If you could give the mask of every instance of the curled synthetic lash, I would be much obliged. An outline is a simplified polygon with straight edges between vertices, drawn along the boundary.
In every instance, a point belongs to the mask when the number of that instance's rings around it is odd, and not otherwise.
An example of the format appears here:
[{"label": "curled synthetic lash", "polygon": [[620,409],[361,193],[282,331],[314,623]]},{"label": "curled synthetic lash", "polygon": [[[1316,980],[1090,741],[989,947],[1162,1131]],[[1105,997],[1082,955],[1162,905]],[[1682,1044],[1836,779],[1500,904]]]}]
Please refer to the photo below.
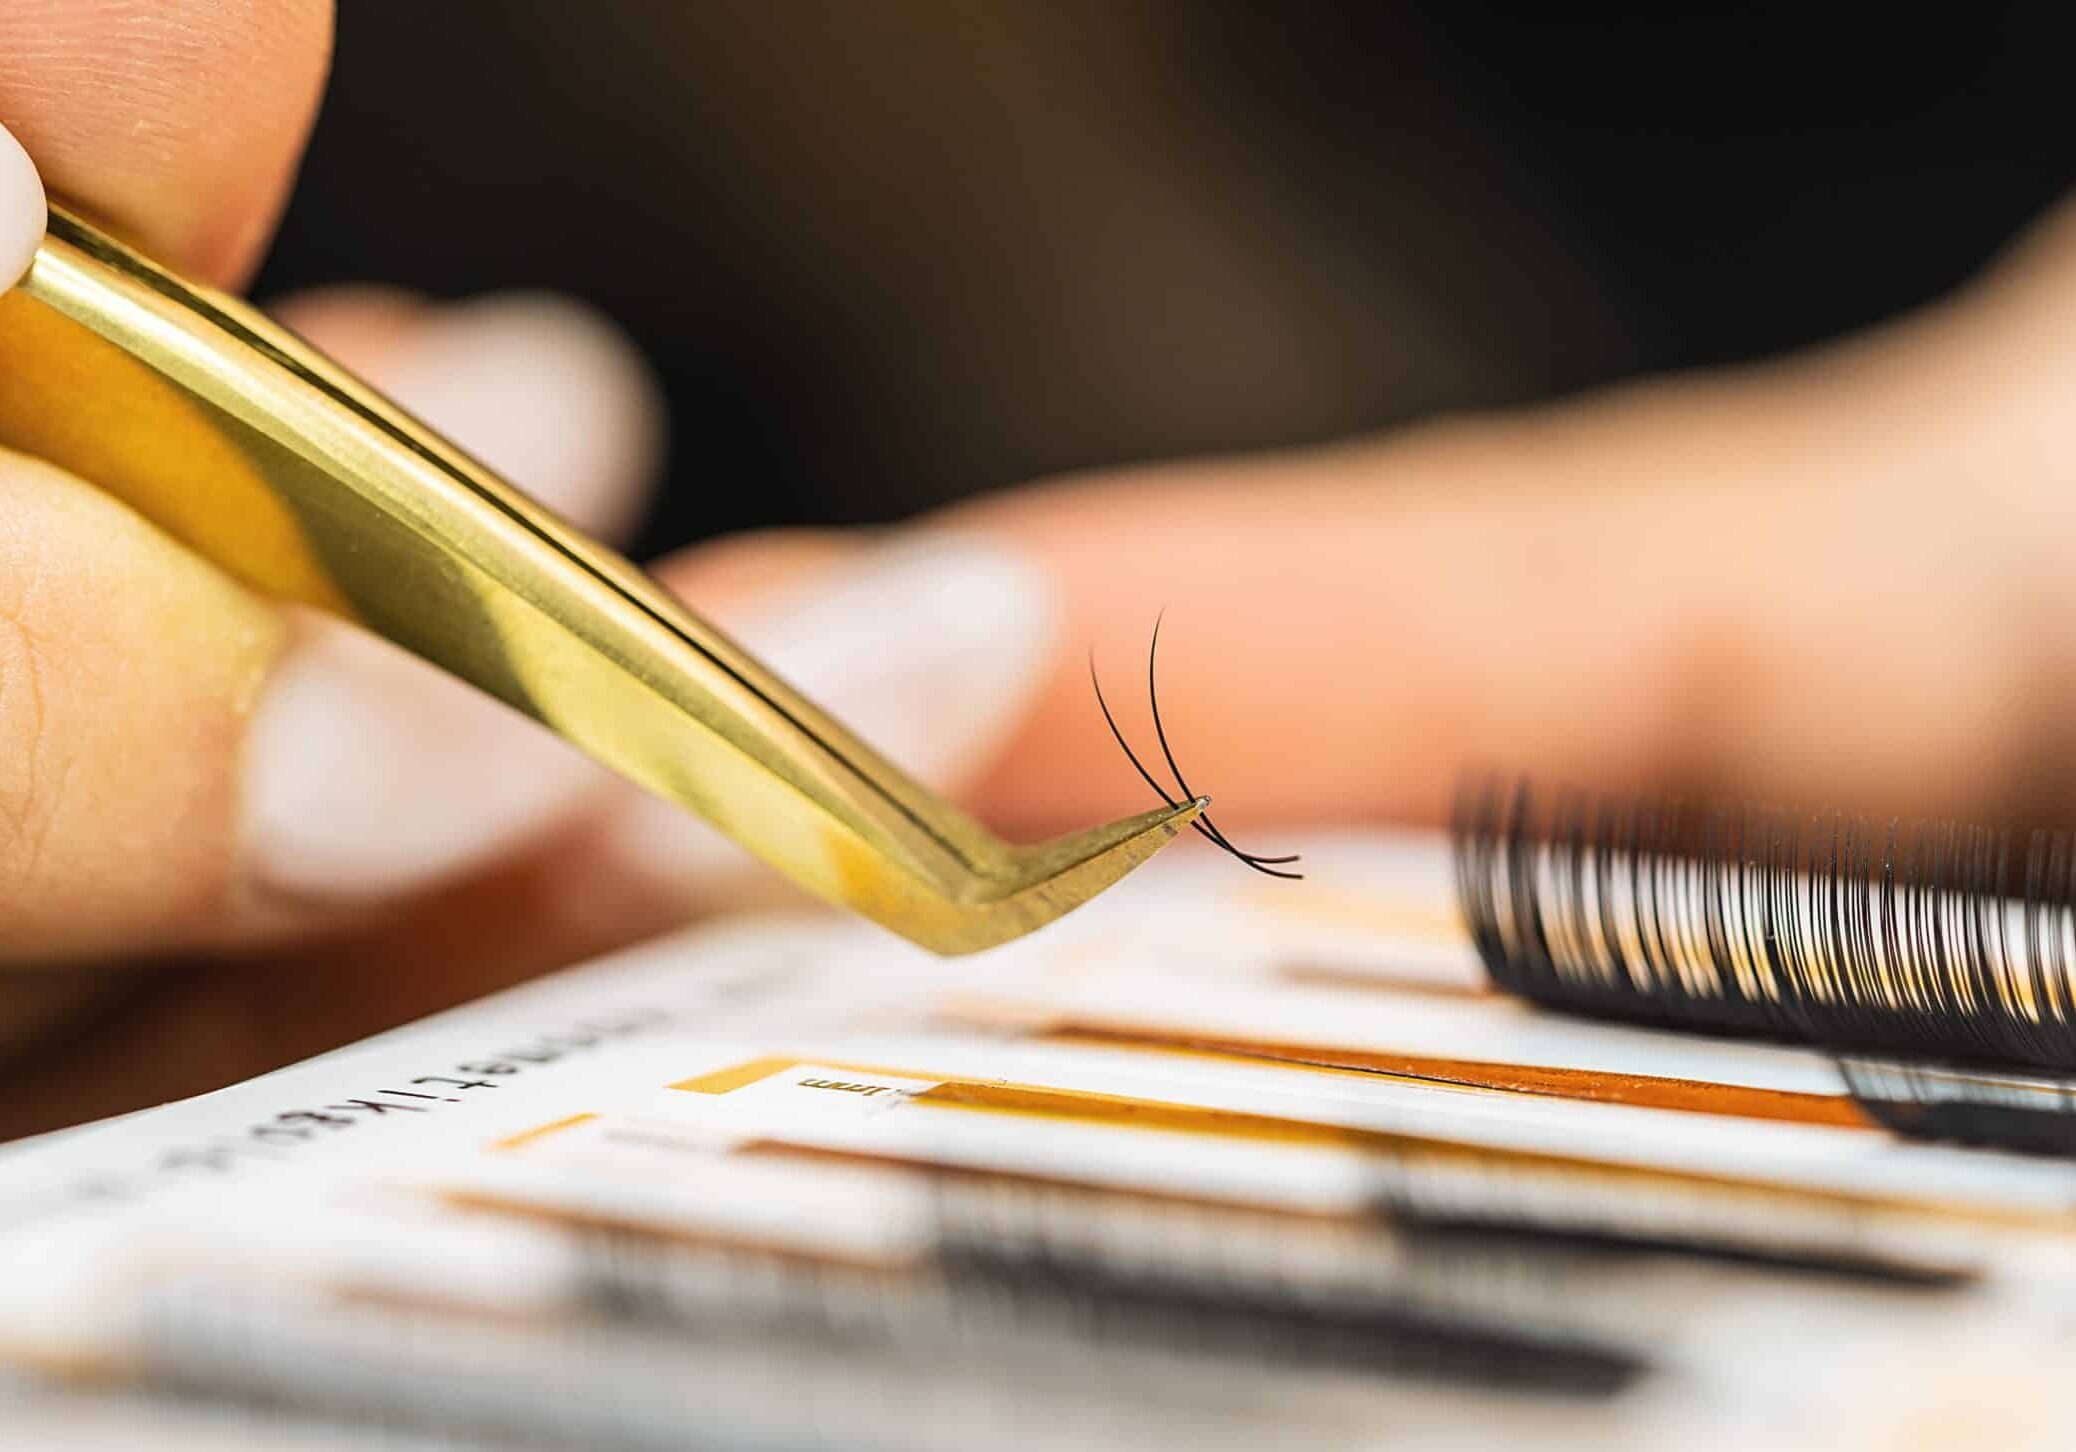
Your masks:
[{"label": "curled synthetic lash", "polygon": [[[1093,651],[1089,658],[1089,674],[1099,708],[1110,732],[1136,772],[1171,808],[1200,795],[1188,784],[1167,738],[1158,699],[1157,678],[1157,652],[1164,611],[1157,615],[1150,642],[1147,665],[1147,693],[1159,749],[1181,795],[1175,796],[1156,778],[1133,749],[1119,725],[1102,690]],[[1290,880],[1301,880],[1304,874],[1280,870],[1284,866],[1301,860],[1298,853],[1271,857],[1248,853],[1232,843],[1206,813],[1201,813],[1190,826],[1212,844],[1250,868],[1265,875]]]},{"label": "curled synthetic lash", "polygon": [[1898,1050],[1968,1061],[2076,1070],[2076,855],[2068,832],[2016,832],[1942,822],[1910,825],[1737,806],[1609,798],[1490,777],[1467,782],[1458,795],[1453,854],[1460,904],[1477,950],[1497,985],[1552,1006],[1684,1028],[1767,1035],[1839,1049]]},{"label": "curled synthetic lash", "polygon": [[1996,1148],[2065,1159],[2076,1158],[2076,1083],[2063,1077],[1843,1053],[1836,1061],[1848,1093],[1873,1122],[1906,1137]]},{"label": "curled synthetic lash", "polygon": [[933,1341],[986,1347],[994,1338],[1063,1340],[1094,1356],[1135,1346],[1165,1353],[1594,1396],[1615,1393],[1647,1372],[1650,1358],[1615,1326],[1574,1315],[1575,1256],[1526,1244],[1421,1228],[1410,1234],[1389,1218],[1354,1216],[1344,1222],[1241,1205],[1144,1198],[1130,1193],[939,1169],[926,1173],[932,1207],[927,1250],[899,1268],[806,1260],[754,1246],[708,1244],[632,1229],[585,1233],[581,1252],[600,1310],[645,1323],[780,1328],[795,1334],[841,1336],[867,1354],[876,1340],[910,1348]]}]

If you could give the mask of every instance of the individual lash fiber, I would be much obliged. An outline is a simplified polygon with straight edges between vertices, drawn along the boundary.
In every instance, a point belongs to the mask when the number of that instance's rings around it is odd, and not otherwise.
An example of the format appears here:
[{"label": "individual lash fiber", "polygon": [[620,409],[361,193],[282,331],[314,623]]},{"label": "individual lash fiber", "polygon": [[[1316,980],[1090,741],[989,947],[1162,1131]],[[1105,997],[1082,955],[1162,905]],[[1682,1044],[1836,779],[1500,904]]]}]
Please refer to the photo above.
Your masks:
[{"label": "individual lash fiber", "polygon": [[[1116,719],[1103,692],[1092,651],[1089,662],[1091,684],[1105,724],[1137,774],[1172,809],[1200,796],[1185,779],[1166,734],[1159,702],[1157,658],[1163,612],[1156,616],[1149,647],[1146,679],[1149,708],[1161,754],[1181,794],[1174,797],[1137,754]],[[1300,860],[1299,854],[1264,856],[1247,852],[1234,845],[1210,818],[1208,811],[1202,811],[1189,825],[1199,836],[1258,874],[1280,879],[1301,880],[1304,874],[1283,869]]]},{"label": "individual lash fiber", "polygon": [[1490,776],[1467,781],[1459,792],[1454,829],[1454,865],[1461,909],[1481,959],[1498,986],[1552,1007],[1679,1028],[1777,1037],[1841,1049],[1887,1049],[1981,1062],[2076,1070],[2076,855],[2068,832],[2018,832],[1945,822],[1881,826],[1838,814],[1799,815],[1775,809],[1539,791],[1525,780]]}]

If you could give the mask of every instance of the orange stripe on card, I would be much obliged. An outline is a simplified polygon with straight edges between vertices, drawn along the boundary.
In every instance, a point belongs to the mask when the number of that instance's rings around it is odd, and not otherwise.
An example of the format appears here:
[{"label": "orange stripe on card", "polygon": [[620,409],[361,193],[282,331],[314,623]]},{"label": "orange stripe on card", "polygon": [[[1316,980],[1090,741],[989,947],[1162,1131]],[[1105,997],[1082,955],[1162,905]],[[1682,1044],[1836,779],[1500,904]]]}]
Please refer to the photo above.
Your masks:
[{"label": "orange stripe on card", "polygon": [[1405,1165],[1474,1165],[1560,1175],[1586,1175],[1599,1182],[1757,1196],[1778,1205],[1822,1205],[1864,1213],[1902,1213],[2029,1228],[2069,1229],[2069,1212],[1950,1202],[1933,1193],[1917,1196],[1795,1185],[1737,1173],[1655,1167],[1597,1157],[1472,1143],[1424,1134],[1336,1124],[1082,1090],[1037,1087],[994,1080],[949,1079],[937,1074],[816,1059],[765,1058],[673,1087],[728,1081],[736,1088],[805,1063],[853,1074],[927,1081],[932,1087],[910,1094],[908,1103],[919,1109],[1016,1115],[1056,1121],[1380,1155]]},{"label": "orange stripe on card", "polygon": [[1658,1076],[1555,1066],[1525,1065],[1235,1037],[1124,1022],[1062,1017],[1050,1023],[1040,1035],[1050,1042],[1112,1044],[1156,1052],[1193,1053],[1483,1090],[1679,1111],[1725,1117],[1863,1129],[1879,1127],[1850,1097]]},{"label": "orange stripe on card", "polygon": [[518,1133],[493,1142],[490,1147],[495,1150],[515,1150],[582,1123],[597,1119],[598,1115],[591,1111],[568,1116]]},{"label": "orange stripe on card", "polygon": [[714,1095],[724,1094],[780,1073],[807,1061],[796,1057],[766,1056],[669,1084],[670,1089]]}]

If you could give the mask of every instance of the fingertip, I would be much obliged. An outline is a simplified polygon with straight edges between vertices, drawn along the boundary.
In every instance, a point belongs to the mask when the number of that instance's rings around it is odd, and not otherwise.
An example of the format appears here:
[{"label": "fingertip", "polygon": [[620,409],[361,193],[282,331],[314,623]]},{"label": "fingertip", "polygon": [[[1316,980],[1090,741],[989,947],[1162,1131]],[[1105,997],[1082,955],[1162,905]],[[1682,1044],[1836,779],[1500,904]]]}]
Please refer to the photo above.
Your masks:
[{"label": "fingertip", "polygon": [[[657,576],[866,742],[934,790],[957,792],[979,775],[1026,715],[1058,645],[1059,609],[1050,580],[1009,542],[960,530],[868,535],[861,531],[785,530],[742,535],[703,545],[662,564]],[[681,809],[627,790],[599,818],[593,847],[616,875],[648,884],[666,900],[699,901],[721,881],[732,891],[747,860],[738,848]]]},{"label": "fingertip", "polygon": [[32,160],[12,134],[0,126],[0,291],[10,288],[25,275],[47,228],[47,203],[41,180]]},{"label": "fingertip", "polygon": [[236,286],[250,273],[282,204],[317,108],[329,62],[333,24],[328,0],[9,0],[0,6],[0,114],[36,162],[49,188],[159,258],[216,284]]},{"label": "fingertip", "polygon": [[650,568],[658,580],[704,615],[732,631],[769,602],[814,583],[866,549],[874,537],[863,530],[795,528],[745,532],[706,542],[658,560]]},{"label": "fingertip", "polygon": [[241,817],[243,873],[269,908],[297,917],[400,900],[509,856],[571,815],[605,780],[596,767],[538,725],[388,644],[337,622],[307,616],[268,679],[253,712],[242,760]]},{"label": "fingertip", "polygon": [[266,312],[348,368],[374,381],[385,362],[407,345],[414,330],[421,326],[432,305],[424,296],[404,288],[368,283],[344,283],[314,288],[268,301]]},{"label": "fingertip", "polygon": [[537,499],[592,533],[617,541],[630,537],[645,507],[664,454],[666,412],[661,391],[645,359],[615,322],[587,303],[563,295],[530,292],[485,296],[438,310],[399,358],[393,382],[402,400]]},{"label": "fingertip", "polygon": [[443,307],[394,289],[352,285],[282,299],[272,308],[278,317],[540,501],[584,529],[613,541],[630,536],[648,499],[664,451],[665,409],[659,387],[637,349],[607,316],[574,299],[545,293],[497,294]]}]

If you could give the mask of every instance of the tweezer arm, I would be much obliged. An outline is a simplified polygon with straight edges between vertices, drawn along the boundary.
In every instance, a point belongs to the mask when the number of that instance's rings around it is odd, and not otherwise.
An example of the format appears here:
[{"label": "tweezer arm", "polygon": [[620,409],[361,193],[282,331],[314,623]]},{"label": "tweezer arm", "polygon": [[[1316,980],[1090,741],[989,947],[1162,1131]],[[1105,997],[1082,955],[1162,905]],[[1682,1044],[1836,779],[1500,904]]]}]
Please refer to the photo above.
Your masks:
[{"label": "tweezer arm", "polygon": [[1151,855],[1202,809],[1193,801],[1029,848],[1008,845],[901,773],[627,562],[572,529],[315,350],[241,302],[182,280],[62,209],[53,208],[49,233],[24,281],[0,301],[0,444],[48,459],[110,492],[256,590],[347,617],[526,712],[643,788],[696,812],[803,887],[941,953],[972,951],[1018,936],[1082,904]]}]

